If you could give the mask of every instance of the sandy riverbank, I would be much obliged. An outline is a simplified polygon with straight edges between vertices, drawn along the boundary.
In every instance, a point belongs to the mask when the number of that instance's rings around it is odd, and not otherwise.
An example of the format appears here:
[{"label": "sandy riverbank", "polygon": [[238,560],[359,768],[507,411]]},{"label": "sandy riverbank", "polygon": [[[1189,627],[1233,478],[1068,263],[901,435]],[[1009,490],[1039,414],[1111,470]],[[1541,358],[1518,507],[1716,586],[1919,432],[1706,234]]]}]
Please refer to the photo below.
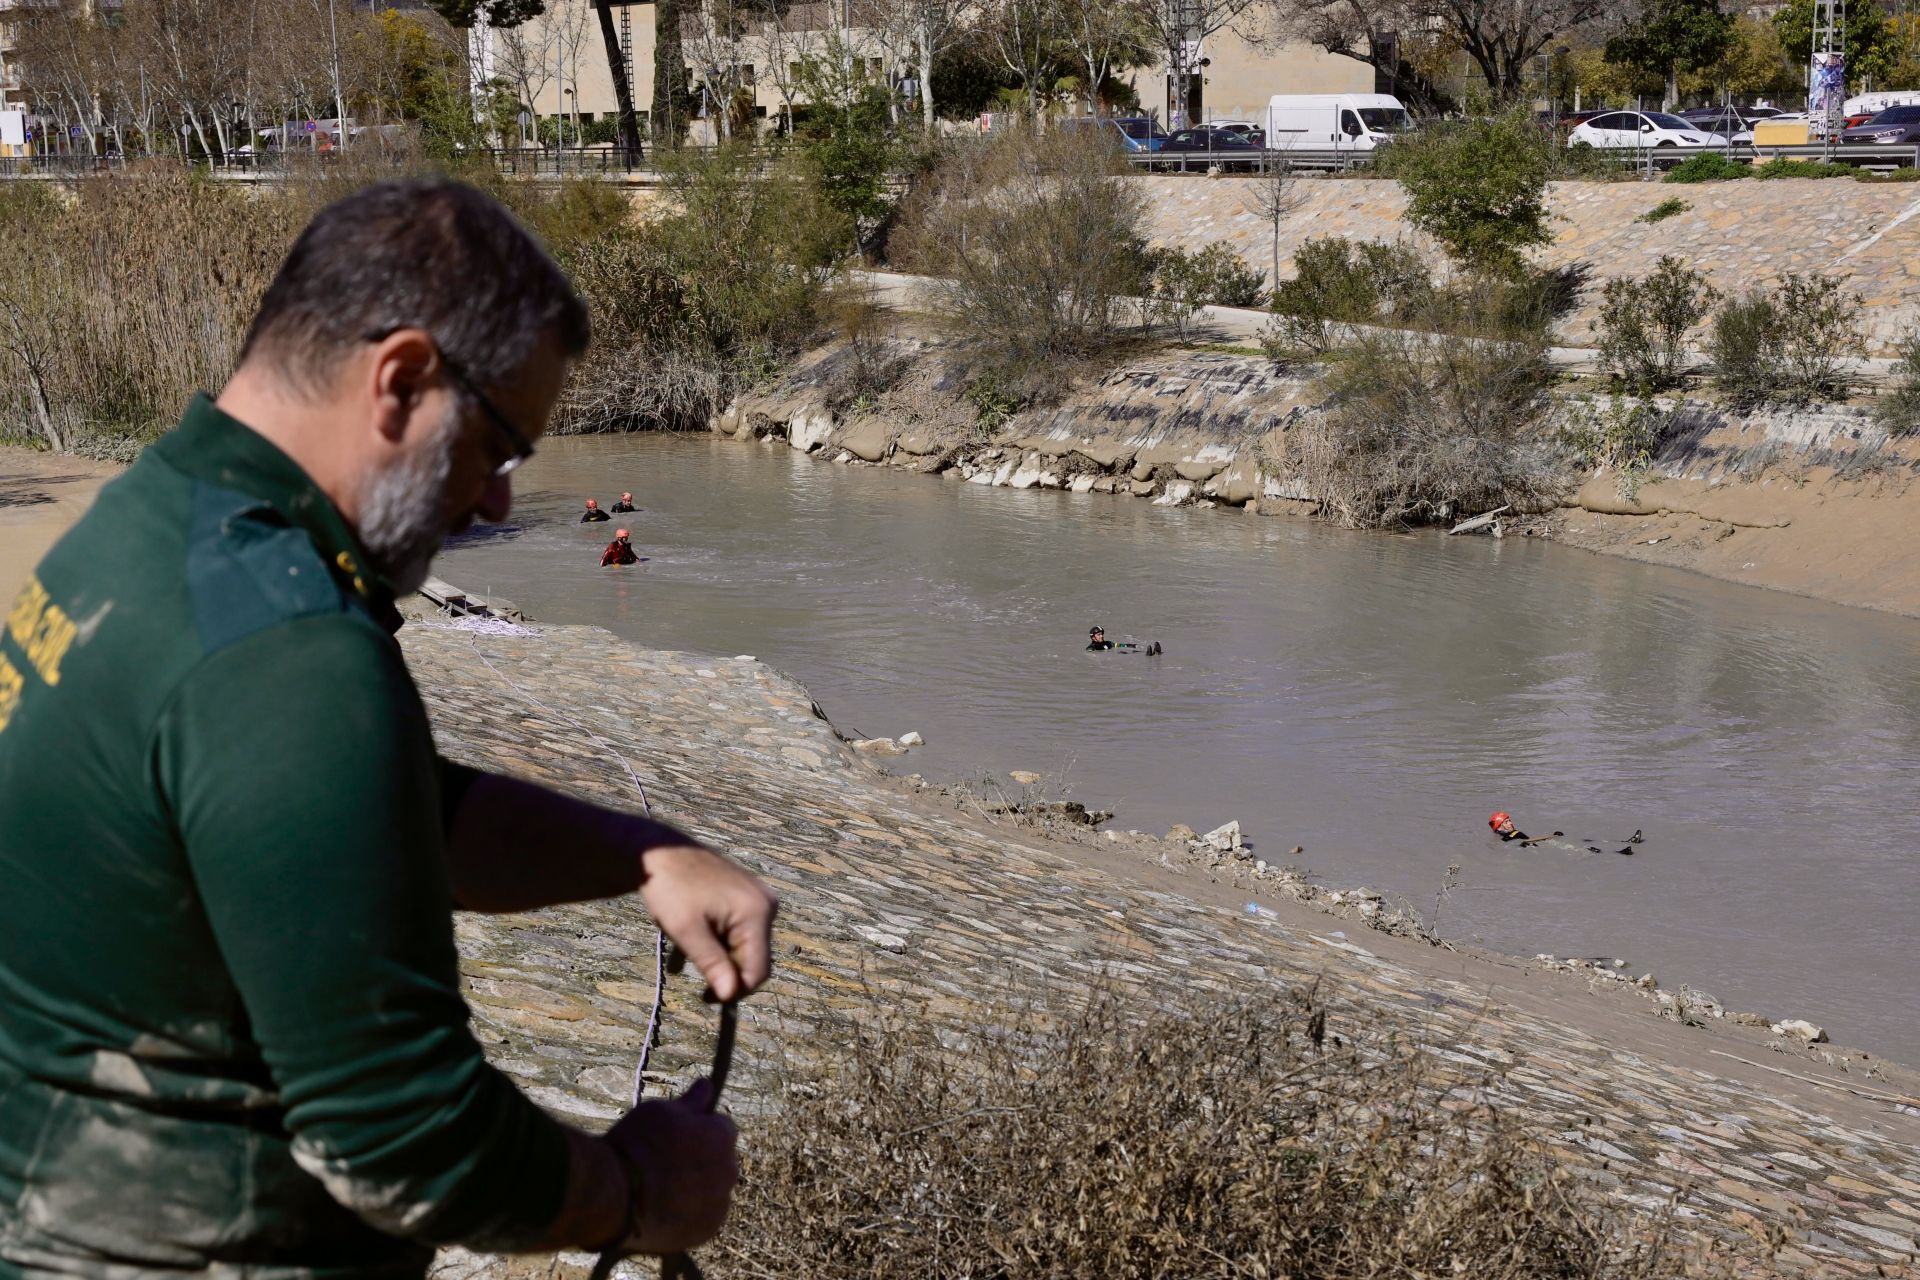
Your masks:
[{"label": "sandy riverbank", "polygon": [[118,465],[12,447],[0,447],[0,599],[10,600],[46,551],[89,507],[102,485],[124,469]]}]

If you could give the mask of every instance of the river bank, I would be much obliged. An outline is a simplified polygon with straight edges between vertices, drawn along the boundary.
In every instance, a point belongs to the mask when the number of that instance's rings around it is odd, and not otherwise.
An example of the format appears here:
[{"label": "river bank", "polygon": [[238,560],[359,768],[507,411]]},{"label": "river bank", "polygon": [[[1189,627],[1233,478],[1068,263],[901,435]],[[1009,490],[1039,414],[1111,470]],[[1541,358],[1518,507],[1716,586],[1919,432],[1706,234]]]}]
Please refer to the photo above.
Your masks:
[{"label": "river bank", "polygon": [[[1334,919],[1286,897],[1195,878],[1106,840],[1061,842],[1036,829],[991,824],[876,771],[834,734],[803,687],[757,661],[645,651],[589,628],[418,623],[402,636],[446,752],[615,803],[636,805],[631,763],[656,814],[682,824],[775,882],[783,897],[775,983],[746,1009],[736,1069],[736,1109],[750,1116],[777,1105],[783,1061],[833,1055],[835,1019],[882,1003],[957,1036],[1005,981],[1078,986],[1116,972],[1145,986],[1257,999],[1316,981],[1333,996],[1332,1031],[1365,1026],[1418,1042],[1441,1068],[1502,1073],[1488,1100],[1534,1118],[1548,1144],[1623,1201],[1650,1206],[1679,1192],[1688,1234],[1733,1235],[1783,1228],[1792,1241],[1774,1262],[1786,1274],[1901,1274],[1920,1223],[1920,1106],[1897,1102],[1920,1084],[1908,1070],[1707,1016],[1688,1026],[1630,990],[1538,962],[1455,952]],[[631,905],[608,902],[515,917],[462,919],[462,954],[478,1031],[492,1058],[545,1105],[589,1123],[610,1120],[627,1090],[652,998],[651,926]],[[664,1089],[701,1069],[711,1031],[707,1013],[674,992],[650,1079]]]},{"label": "river bank", "polygon": [[[710,429],[728,439],[784,443],[797,450],[847,464],[892,466],[988,486],[1128,494],[1164,506],[1202,504],[1261,514],[1307,515],[1316,504],[1292,464],[1291,431],[1326,409],[1311,372],[1283,369],[1257,355],[1180,348],[1143,351],[1108,368],[1085,370],[1055,402],[987,425],[965,392],[973,359],[956,344],[938,337],[904,335],[817,347],[769,385],[741,396],[713,419]],[[1660,401],[1672,424],[1648,468],[1633,475],[1598,474],[1568,493],[1559,506],[1515,515],[1502,530],[1846,605],[1920,617],[1920,564],[1903,551],[1913,529],[1920,528],[1920,441],[1891,439],[1862,405],[1774,406],[1738,411],[1708,401]],[[1605,410],[1603,399],[1570,393],[1557,402],[1555,422]]]}]

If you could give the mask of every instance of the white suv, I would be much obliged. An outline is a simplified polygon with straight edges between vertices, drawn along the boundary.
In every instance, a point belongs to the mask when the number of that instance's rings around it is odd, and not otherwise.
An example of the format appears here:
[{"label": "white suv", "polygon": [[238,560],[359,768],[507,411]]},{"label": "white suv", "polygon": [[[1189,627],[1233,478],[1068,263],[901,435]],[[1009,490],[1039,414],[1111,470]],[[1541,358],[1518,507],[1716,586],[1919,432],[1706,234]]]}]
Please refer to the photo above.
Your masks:
[{"label": "white suv", "polygon": [[1657,148],[1727,148],[1730,142],[1726,137],[1702,131],[1680,117],[1663,112],[1615,111],[1594,117],[1576,126],[1569,134],[1569,144],[1583,142],[1598,149]]}]

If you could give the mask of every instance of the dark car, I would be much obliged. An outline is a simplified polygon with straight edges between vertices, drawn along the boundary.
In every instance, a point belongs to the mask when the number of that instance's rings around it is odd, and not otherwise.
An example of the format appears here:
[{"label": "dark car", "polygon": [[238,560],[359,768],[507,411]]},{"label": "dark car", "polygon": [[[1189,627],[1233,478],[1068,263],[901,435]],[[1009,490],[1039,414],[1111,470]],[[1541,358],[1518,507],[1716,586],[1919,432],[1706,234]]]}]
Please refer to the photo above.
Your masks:
[{"label": "dark car", "polygon": [[1907,145],[1920,144],[1920,105],[1893,106],[1871,118],[1867,123],[1844,130],[1841,136],[1842,143],[1853,144]]},{"label": "dark car", "polygon": [[1224,166],[1250,168],[1257,167],[1263,155],[1263,148],[1237,133],[1223,128],[1200,127],[1178,131],[1171,135],[1155,153],[1157,159],[1216,164]]},{"label": "dark car", "polygon": [[1075,117],[1060,121],[1059,127],[1064,131],[1093,133],[1115,138],[1126,152],[1150,152],[1158,150],[1167,136],[1150,117]]}]

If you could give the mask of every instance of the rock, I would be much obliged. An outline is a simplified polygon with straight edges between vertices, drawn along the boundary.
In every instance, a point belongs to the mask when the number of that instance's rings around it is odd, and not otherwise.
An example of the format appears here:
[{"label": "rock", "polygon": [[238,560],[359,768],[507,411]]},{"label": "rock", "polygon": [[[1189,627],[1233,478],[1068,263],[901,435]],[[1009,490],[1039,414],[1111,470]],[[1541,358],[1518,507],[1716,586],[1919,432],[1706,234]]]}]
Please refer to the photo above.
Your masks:
[{"label": "rock", "polygon": [[1132,479],[1137,482],[1147,481],[1153,478],[1154,466],[1144,461],[1138,461],[1131,467],[1130,474]]},{"label": "rock", "polygon": [[1723,1017],[1725,1012],[1723,1005],[1717,998],[1708,993],[1688,985],[1683,984],[1678,995],[1694,1013],[1712,1017]]},{"label": "rock", "polygon": [[843,432],[839,442],[842,448],[859,459],[872,463],[882,461],[888,452],[886,421],[878,416],[865,418]]},{"label": "rock", "polygon": [[1230,852],[1242,848],[1242,839],[1240,826],[1237,820],[1221,825],[1200,838],[1208,847],[1220,852]]},{"label": "rock", "polygon": [[1129,461],[1133,454],[1133,449],[1129,446],[1122,444],[1084,442],[1073,446],[1073,452],[1083,456],[1100,468],[1107,470],[1117,470],[1120,465]]},{"label": "rock", "polygon": [[1117,842],[1119,839],[1119,833],[1115,831],[1110,830],[1103,833],[1106,839],[1110,842]]},{"label": "rock", "polygon": [[1269,865],[1266,860],[1255,860],[1255,868],[1256,872],[1264,874],[1268,871]]},{"label": "rock", "polygon": [[1214,479],[1213,491],[1223,501],[1231,505],[1249,504],[1256,500],[1260,491],[1260,478],[1257,466],[1250,458],[1240,458]]},{"label": "rock", "polygon": [[868,942],[884,950],[895,953],[901,953],[906,950],[907,942],[903,937],[874,927],[863,925],[853,925],[853,931]]},{"label": "rock", "polygon": [[1167,833],[1166,839],[1170,841],[1191,841],[1197,838],[1196,832],[1189,825],[1178,823],[1172,826]]},{"label": "rock", "polygon": [[910,731],[896,739],[901,747],[910,748],[924,745],[924,737],[916,731]]},{"label": "rock", "polygon": [[914,431],[903,433],[895,443],[902,452],[918,457],[930,456],[940,451],[940,446],[930,435],[924,432]]},{"label": "rock", "polygon": [[1772,1025],[1770,1029],[1775,1035],[1790,1035],[1795,1036],[1809,1043],[1828,1043],[1828,1037],[1824,1029],[1804,1020],[1798,1019],[1789,1019]]},{"label": "rock", "polygon": [[1132,495],[1138,497],[1150,496],[1156,488],[1156,481],[1149,479],[1136,479],[1130,482],[1129,489]]},{"label": "rock", "polygon": [[1195,491],[1195,484],[1189,481],[1181,480],[1169,484],[1163,493],[1153,500],[1155,505],[1177,505],[1190,499]]},{"label": "rock", "polygon": [[857,739],[850,743],[853,750],[866,754],[877,755],[895,755],[904,754],[906,750],[890,739],[886,738]]},{"label": "rock", "polygon": [[802,452],[811,452],[827,443],[834,426],[832,415],[823,407],[803,409],[790,419],[788,425],[788,442],[791,447]]},{"label": "rock", "polygon": [[1024,786],[1030,786],[1036,784],[1042,780],[1042,774],[1027,770],[1011,770],[1008,775],[1011,780]]},{"label": "rock", "polygon": [[1643,975],[1636,981],[1635,985],[1641,989],[1651,991],[1657,989],[1657,980],[1653,974],[1649,973]]},{"label": "rock", "polygon": [[1083,473],[1074,477],[1067,486],[1070,491],[1076,493],[1085,493],[1091,491],[1099,478],[1092,474]]},{"label": "rock", "polygon": [[742,662],[752,662],[757,661],[756,655],[745,654],[735,655],[734,660]]},{"label": "rock", "polygon": [[1207,481],[1225,469],[1226,461],[1222,459],[1192,459],[1181,461],[1175,464],[1175,471],[1183,479],[1197,483]]}]

